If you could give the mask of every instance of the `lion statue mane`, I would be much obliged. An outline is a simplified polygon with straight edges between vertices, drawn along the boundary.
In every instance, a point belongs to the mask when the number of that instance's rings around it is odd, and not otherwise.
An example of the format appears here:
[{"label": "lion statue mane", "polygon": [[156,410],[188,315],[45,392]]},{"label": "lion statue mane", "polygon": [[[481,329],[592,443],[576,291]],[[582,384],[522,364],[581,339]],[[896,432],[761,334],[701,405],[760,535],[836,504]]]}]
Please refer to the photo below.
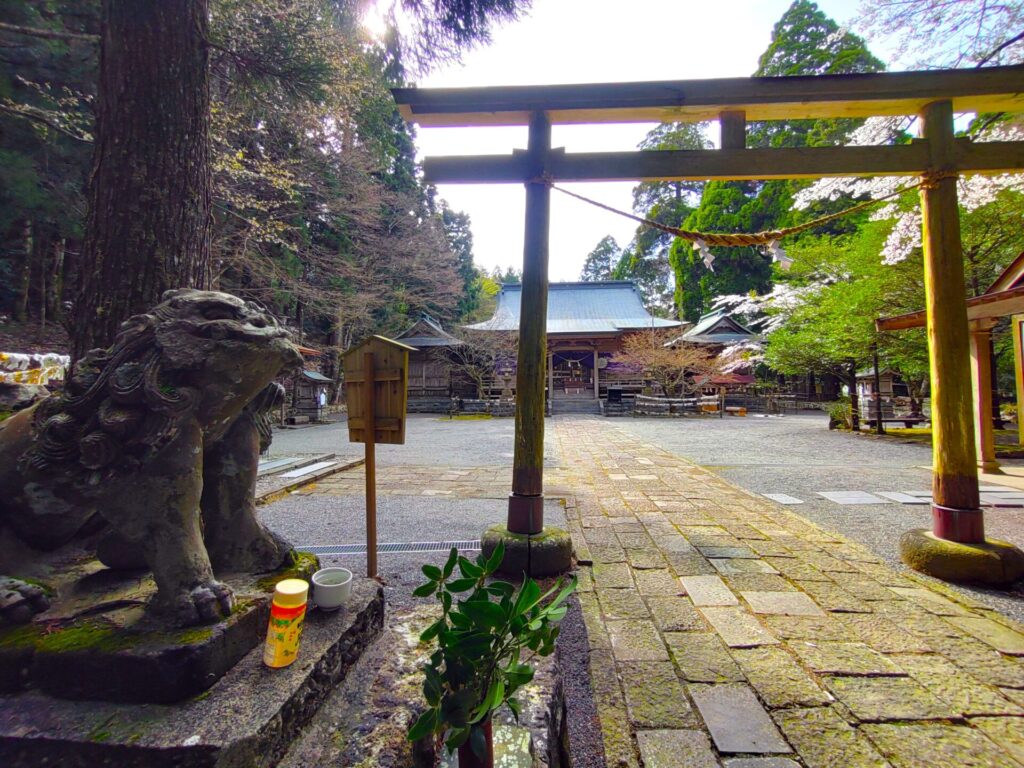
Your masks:
[{"label": "lion statue mane", "polygon": [[36,550],[54,550],[78,536],[104,529],[97,548],[101,561],[114,567],[149,567],[159,588],[151,607],[183,624],[214,620],[232,610],[232,590],[214,578],[214,572],[261,572],[279,567],[290,551],[289,545],[263,527],[256,518],[254,496],[259,454],[270,443],[269,413],[282,402],[284,391],[274,378],[301,364],[301,355],[274,318],[257,305],[224,293],[186,289],[166,292],[158,306],[125,322],[111,348],[90,351],[75,365],[64,390],[0,423],[0,574],[0,613],[22,619],[46,605],[39,589],[13,578],[13,569],[24,563],[24,544]]}]

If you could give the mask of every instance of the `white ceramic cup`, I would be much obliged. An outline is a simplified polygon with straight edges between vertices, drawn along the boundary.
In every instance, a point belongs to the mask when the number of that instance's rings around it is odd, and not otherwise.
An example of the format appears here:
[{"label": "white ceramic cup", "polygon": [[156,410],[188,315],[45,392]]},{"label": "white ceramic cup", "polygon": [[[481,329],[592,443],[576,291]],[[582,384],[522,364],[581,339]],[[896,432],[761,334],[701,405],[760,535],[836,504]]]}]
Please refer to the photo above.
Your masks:
[{"label": "white ceramic cup", "polygon": [[348,598],[351,592],[353,573],[344,567],[328,567],[317,571],[312,578],[314,603],[323,611],[333,611],[340,607]]}]

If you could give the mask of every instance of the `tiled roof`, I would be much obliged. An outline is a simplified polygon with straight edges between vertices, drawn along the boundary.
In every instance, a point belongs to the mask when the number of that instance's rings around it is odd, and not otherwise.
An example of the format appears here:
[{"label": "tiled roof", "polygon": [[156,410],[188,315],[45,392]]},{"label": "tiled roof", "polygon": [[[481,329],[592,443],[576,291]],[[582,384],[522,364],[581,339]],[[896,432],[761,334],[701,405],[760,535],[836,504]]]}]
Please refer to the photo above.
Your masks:
[{"label": "tiled roof", "polygon": [[[603,281],[595,282],[553,283],[549,285],[547,316],[547,334],[582,334],[614,333],[633,329],[678,327],[680,322],[652,317],[643,306],[642,298],[635,284],[630,281]],[[517,330],[519,326],[522,292],[521,284],[508,284],[502,286],[494,316],[488,321],[467,326],[471,329],[508,331]]]},{"label": "tiled roof", "polygon": [[439,322],[424,312],[420,318],[395,339],[409,346],[418,348],[461,345],[459,340],[443,329]]},{"label": "tiled roof", "polygon": [[679,340],[694,343],[721,344],[726,345],[750,339],[754,334],[747,328],[734,319],[725,309],[720,309],[703,315],[696,324],[682,335]]}]

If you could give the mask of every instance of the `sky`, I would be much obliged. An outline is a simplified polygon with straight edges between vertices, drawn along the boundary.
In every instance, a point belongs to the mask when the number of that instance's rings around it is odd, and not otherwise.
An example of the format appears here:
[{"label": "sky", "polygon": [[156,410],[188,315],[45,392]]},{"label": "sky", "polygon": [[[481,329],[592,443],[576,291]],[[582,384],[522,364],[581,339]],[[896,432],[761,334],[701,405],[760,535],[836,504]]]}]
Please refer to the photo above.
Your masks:
[{"label": "sky", "polygon": [[[461,63],[439,68],[417,82],[419,87],[458,87],[687,79],[748,76],[756,70],[759,56],[770,42],[772,28],[792,0],[718,0],[714,2],[686,2],[682,0],[535,0],[529,17],[496,30],[491,45],[466,53]],[[445,184],[437,188],[453,209],[468,212],[472,222],[475,262],[483,268],[514,266],[521,269],[525,196],[522,184],[464,185]],[[623,247],[632,239],[636,223],[552,191],[549,279],[557,281],[577,280],[587,254],[608,233]],[[419,157],[446,155],[504,154],[526,146],[526,128],[416,128]],[[653,124],[585,126],[553,126],[552,144],[571,152],[633,150]],[[633,183],[566,183],[568,189],[623,210],[631,210]],[[818,0],[819,7],[842,26],[857,12],[857,0]],[[708,138],[717,143],[718,129],[713,125]]]}]

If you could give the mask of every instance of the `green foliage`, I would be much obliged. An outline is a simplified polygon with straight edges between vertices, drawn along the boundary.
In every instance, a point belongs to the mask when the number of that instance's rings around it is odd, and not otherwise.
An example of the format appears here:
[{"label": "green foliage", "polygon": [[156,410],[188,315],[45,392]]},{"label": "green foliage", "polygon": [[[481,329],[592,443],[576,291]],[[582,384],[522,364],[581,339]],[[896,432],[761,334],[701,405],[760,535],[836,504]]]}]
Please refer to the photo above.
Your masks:
[{"label": "green foliage", "polygon": [[852,429],[852,405],[849,397],[843,397],[836,401],[828,404],[827,411],[830,421],[830,425],[833,424],[840,428],[849,430]]},{"label": "green foliage", "polygon": [[[841,29],[837,23],[821,11],[815,3],[808,0],[795,0],[772,29],[772,41],[760,58],[755,76],[788,76],[862,73],[884,71],[884,64],[871,54],[862,38]],[[841,143],[843,139],[860,122],[848,119],[821,119],[815,120],[755,123],[750,127],[749,146],[817,146]]]},{"label": "green foliage", "polygon": [[[771,262],[756,248],[714,248],[715,261],[712,269],[707,269],[689,241],[675,240],[669,252],[669,260],[676,277],[675,301],[682,318],[693,321],[709,310],[715,297],[728,294],[764,293],[771,284]],[[752,185],[748,183],[712,181],[706,185],[700,206],[689,215],[683,225],[684,229],[723,232],[752,232],[762,228],[766,219],[781,216],[782,203],[778,201],[775,208],[768,209],[749,195]]]},{"label": "green foliage", "polygon": [[[613,279],[629,279],[637,283],[649,311],[658,316],[673,316],[672,270],[668,251],[674,237],[660,230],[640,225],[629,247],[624,249],[612,271]],[[704,182],[675,181],[671,182],[643,182],[633,188],[633,209],[639,215],[667,226],[680,227],[689,215],[704,186]],[[708,123],[665,123],[651,130],[639,145],[642,150],[695,150],[711,148],[706,135]]]},{"label": "green foliage", "polygon": [[612,235],[605,235],[587,256],[580,277],[580,281],[591,282],[611,279],[613,265],[619,261],[621,250]]},{"label": "green foliage", "polygon": [[444,566],[424,565],[422,569],[427,581],[412,592],[417,597],[436,596],[443,614],[421,634],[420,642],[434,642],[437,647],[424,670],[423,694],[429,707],[408,730],[408,739],[414,741],[433,734],[445,735],[445,744],[451,752],[468,740],[478,755],[477,739],[482,739],[481,725],[505,703],[518,719],[519,705],[513,697],[518,689],[532,680],[535,671],[522,657],[527,651],[543,657],[553,653],[561,621],[568,608],[563,604],[576,587],[575,577],[565,585],[560,581],[543,594],[537,582],[526,577],[519,591],[511,583],[490,579],[504,557],[504,545],[499,543],[489,559],[480,554],[473,563],[453,548]]},{"label": "green foliage", "polygon": [[[842,30],[810,0],[795,0],[772,30],[772,42],[761,57],[755,76],[787,76],[873,72],[883,70],[885,65],[869,53],[863,39]],[[792,211],[792,197],[802,182],[776,180],[763,183],[741,182],[711,182],[706,185],[698,207],[687,218],[683,226],[687,229],[709,232],[754,232],[781,228],[838,208],[824,204],[805,215]],[[707,270],[688,242],[675,242],[668,256],[675,279],[675,304],[681,317],[695,322],[720,295],[767,291],[772,283],[772,269],[766,258],[755,248],[714,248],[714,273]],[[748,127],[747,145],[753,147],[792,147],[840,144],[859,121],[831,120],[754,122]],[[850,231],[850,223],[845,221],[814,234],[839,234]],[[850,202],[844,199],[835,204],[844,208]]]}]

